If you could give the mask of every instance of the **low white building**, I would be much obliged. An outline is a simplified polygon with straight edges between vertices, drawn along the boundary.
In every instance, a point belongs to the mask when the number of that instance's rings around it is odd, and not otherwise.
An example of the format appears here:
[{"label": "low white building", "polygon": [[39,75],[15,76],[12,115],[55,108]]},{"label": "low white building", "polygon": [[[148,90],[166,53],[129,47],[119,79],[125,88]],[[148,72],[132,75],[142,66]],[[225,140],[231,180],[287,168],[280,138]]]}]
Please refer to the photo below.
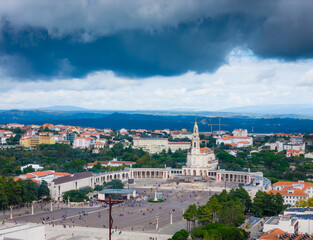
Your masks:
[{"label": "low white building", "polygon": [[283,196],[284,200],[284,204],[288,204],[294,206],[299,199],[303,198],[305,198],[304,199],[313,197],[313,183],[306,182],[302,181],[297,181],[299,182],[276,182],[273,186],[273,190],[271,190],[267,193],[271,193],[275,194],[279,193]]},{"label": "low white building", "polygon": [[61,177],[58,178],[51,181],[48,185],[50,190],[50,194],[52,198],[52,199],[61,200],[64,193],[71,190],[77,190],[81,188],[89,187],[93,187],[93,176],[92,172],[80,172],[72,175]]},{"label": "low white building", "polygon": [[124,128],[123,128],[119,130],[119,133],[122,135],[128,134],[128,130]]},{"label": "low white building", "polygon": [[174,152],[180,149],[181,150],[189,150],[191,147],[191,143],[189,142],[168,142],[168,149],[171,149],[172,152]]},{"label": "low white building", "polygon": [[311,152],[306,154],[303,156],[306,158],[312,158],[313,160],[313,152]]},{"label": "low white building", "polygon": [[248,136],[248,132],[247,129],[234,129],[232,133],[234,135],[232,136],[239,137],[246,137]]},{"label": "low white building", "polygon": [[[294,210],[290,211],[285,211],[283,215],[279,216],[272,217],[267,221],[266,221],[264,225],[263,232],[266,232],[271,231],[278,228],[279,229],[286,233],[311,234],[313,233],[313,216],[312,211],[297,211],[295,207],[295,210]],[[306,238],[299,238],[302,239],[308,239]]]},{"label": "low white building", "polygon": [[299,136],[290,136],[290,142],[297,143],[298,144],[302,144],[303,142],[303,136],[301,135]]},{"label": "low white building", "polygon": [[171,135],[173,139],[182,139],[187,138],[191,140],[192,138],[192,134],[191,132],[187,132],[187,131],[188,130],[184,129],[180,131],[171,131]]},{"label": "low white building", "polygon": [[75,137],[73,144],[73,148],[79,148],[83,149],[86,148],[90,148],[92,143],[93,139],[89,137]]},{"label": "low white building", "polygon": [[269,147],[271,151],[275,151],[277,147],[277,143],[271,143],[267,142],[269,143],[265,143],[265,145],[263,145]]},{"label": "low white building", "polygon": [[168,139],[166,138],[141,138],[139,139],[133,139],[133,147],[136,149],[140,149],[140,148],[152,154],[162,152],[163,150],[167,151],[168,149]]},{"label": "low white building", "polygon": [[223,143],[225,144],[223,145],[229,145],[233,147],[237,147],[239,148],[252,146],[253,144],[253,138],[251,137],[236,136],[232,136],[226,135],[226,136],[219,138],[216,141],[217,144],[219,145]]},{"label": "low white building", "polygon": [[277,145],[277,150],[278,152],[286,150],[296,150],[305,151],[305,143],[301,144],[291,142],[287,143],[277,141],[276,143]]},{"label": "low white building", "polygon": [[28,164],[26,165],[21,167],[21,171],[24,171],[24,169],[30,166],[36,171],[42,170],[44,168],[42,167],[38,164]]},{"label": "low white building", "polygon": [[97,142],[92,146],[95,148],[99,148],[97,149],[104,148],[105,144],[102,142]]}]

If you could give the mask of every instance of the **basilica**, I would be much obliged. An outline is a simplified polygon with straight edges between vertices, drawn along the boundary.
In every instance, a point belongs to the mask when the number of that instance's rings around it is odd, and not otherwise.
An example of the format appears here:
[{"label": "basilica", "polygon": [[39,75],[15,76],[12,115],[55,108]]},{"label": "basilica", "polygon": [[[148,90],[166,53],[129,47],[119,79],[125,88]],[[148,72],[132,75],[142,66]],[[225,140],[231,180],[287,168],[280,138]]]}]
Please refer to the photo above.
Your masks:
[{"label": "basilica", "polygon": [[200,148],[200,142],[199,131],[198,126],[196,121],[195,123],[192,138],[192,143],[191,150],[188,152],[187,157],[187,165],[182,168],[183,172],[183,175],[205,176],[207,176],[208,171],[212,170],[216,170],[218,163],[218,161],[216,160],[214,152],[211,149],[207,148]]}]

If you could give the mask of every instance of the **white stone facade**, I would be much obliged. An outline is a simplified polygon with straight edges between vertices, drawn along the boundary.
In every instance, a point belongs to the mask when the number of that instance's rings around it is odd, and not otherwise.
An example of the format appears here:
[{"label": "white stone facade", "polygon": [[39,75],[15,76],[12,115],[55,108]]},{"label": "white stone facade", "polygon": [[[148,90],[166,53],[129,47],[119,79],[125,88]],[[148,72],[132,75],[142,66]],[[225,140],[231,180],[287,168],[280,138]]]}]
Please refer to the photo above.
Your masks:
[{"label": "white stone facade", "polygon": [[139,139],[133,139],[133,147],[137,149],[141,149],[140,148],[152,154],[162,152],[163,150],[167,151],[168,149],[168,139],[164,138],[141,138]]},{"label": "white stone facade", "polygon": [[168,142],[168,148],[171,149],[172,152],[174,152],[180,149],[183,150],[189,150],[191,147],[191,143],[189,142]]},{"label": "white stone facade", "polygon": [[191,173],[190,175],[193,175],[196,173],[198,176],[206,170],[212,170],[217,168],[218,161],[216,160],[215,155],[213,151],[206,152],[202,152],[201,153],[199,132],[197,123],[195,123],[192,138],[192,144],[190,152],[188,152],[187,157],[187,163],[185,167],[183,167],[183,172],[187,174],[184,175],[188,175]]},{"label": "white stone facade", "polygon": [[91,142],[92,144],[91,138],[87,137],[76,137],[74,140],[73,144],[73,148],[80,148],[82,149],[91,147]]}]

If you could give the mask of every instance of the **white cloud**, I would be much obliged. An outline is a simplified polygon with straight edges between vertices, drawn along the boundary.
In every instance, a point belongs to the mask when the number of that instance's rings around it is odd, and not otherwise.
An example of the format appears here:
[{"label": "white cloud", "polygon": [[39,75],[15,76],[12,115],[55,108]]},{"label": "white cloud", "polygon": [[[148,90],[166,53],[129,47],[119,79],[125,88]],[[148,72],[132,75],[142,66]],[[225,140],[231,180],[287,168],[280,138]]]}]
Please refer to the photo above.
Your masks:
[{"label": "white cloud", "polygon": [[298,84],[298,85],[303,86],[313,86],[313,69],[312,69],[308,71],[302,76],[302,77]]},{"label": "white cloud", "polygon": [[[220,68],[214,74],[197,74],[193,72],[189,72],[183,75],[170,77],[156,76],[143,79],[132,79],[116,76],[112,71],[103,71],[95,72],[81,79],[76,78],[50,81],[25,82],[13,81],[0,74],[0,79],[2,86],[0,93],[0,109],[25,108],[32,108],[59,105],[71,105],[94,109],[134,110],[139,109],[151,110],[156,109],[176,109],[217,110],[234,107],[263,104],[297,104],[312,103],[311,88],[305,87],[312,83],[313,72],[312,68],[313,60],[301,61],[293,63],[285,63],[274,60],[260,60],[252,56],[239,56]],[[260,75],[269,76],[270,80],[260,82]],[[300,78],[303,85],[298,85]],[[275,69],[273,74],[271,69]]]}]

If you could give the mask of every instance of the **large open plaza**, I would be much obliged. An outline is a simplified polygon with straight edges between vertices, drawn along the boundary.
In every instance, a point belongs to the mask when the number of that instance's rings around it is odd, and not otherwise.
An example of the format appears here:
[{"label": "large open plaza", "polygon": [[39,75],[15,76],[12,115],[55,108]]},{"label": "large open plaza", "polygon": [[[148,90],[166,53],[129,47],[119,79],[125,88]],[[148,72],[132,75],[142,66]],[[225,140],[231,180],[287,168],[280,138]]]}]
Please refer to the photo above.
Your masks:
[{"label": "large open plaza", "polygon": [[[205,204],[212,194],[216,193],[216,189],[223,190],[224,184],[213,182],[206,182],[205,190],[203,192],[203,182],[195,183],[189,183],[190,189],[184,186],[185,190],[179,187],[188,183],[180,183],[164,181],[149,179],[151,180],[137,180],[134,184],[130,184],[130,188],[135,189],[138,195],[137,200],[128,200],[121,204],[113,206],[113,210],[112,215],[114,220],[113,227],[114,231],[113,235],[113,239],[135,239],[130,236],[142,236],[141,239],[148,239],[151,237],[157,237],[157,239],[168,239],[172,234],[181,229],[186,227],[186,220],[183,219],[183,211],[187,209],[189,205],[195,203],[199,205]],[[89,236],[98,239],[102,236],[104,240],[108,236],[109,216],[109,211],[108,207],[97,201],[93,206],[86,205],[82,206],[80,205],[76,206],[72,203],[70,209],[66,203],[53,205],[53,211],[49,210],[50,204],[46,204],[44,209],[35,208],[34,215],[31,215],[31,208],[27,210],[23,209],[18,212],[13,212],[13,219],[7,221],[13,223],[15,218],[17,224],[29,223],[46,226],[46,239],[65,239],[74,237],[78,239]],[[156,187],[158,192],[162,194],[163,202],[152,203],[146,200],[154,197]],[[191,185],[195,188],[193,191]],[[7,213],[6,218],[9,218]]]}]

